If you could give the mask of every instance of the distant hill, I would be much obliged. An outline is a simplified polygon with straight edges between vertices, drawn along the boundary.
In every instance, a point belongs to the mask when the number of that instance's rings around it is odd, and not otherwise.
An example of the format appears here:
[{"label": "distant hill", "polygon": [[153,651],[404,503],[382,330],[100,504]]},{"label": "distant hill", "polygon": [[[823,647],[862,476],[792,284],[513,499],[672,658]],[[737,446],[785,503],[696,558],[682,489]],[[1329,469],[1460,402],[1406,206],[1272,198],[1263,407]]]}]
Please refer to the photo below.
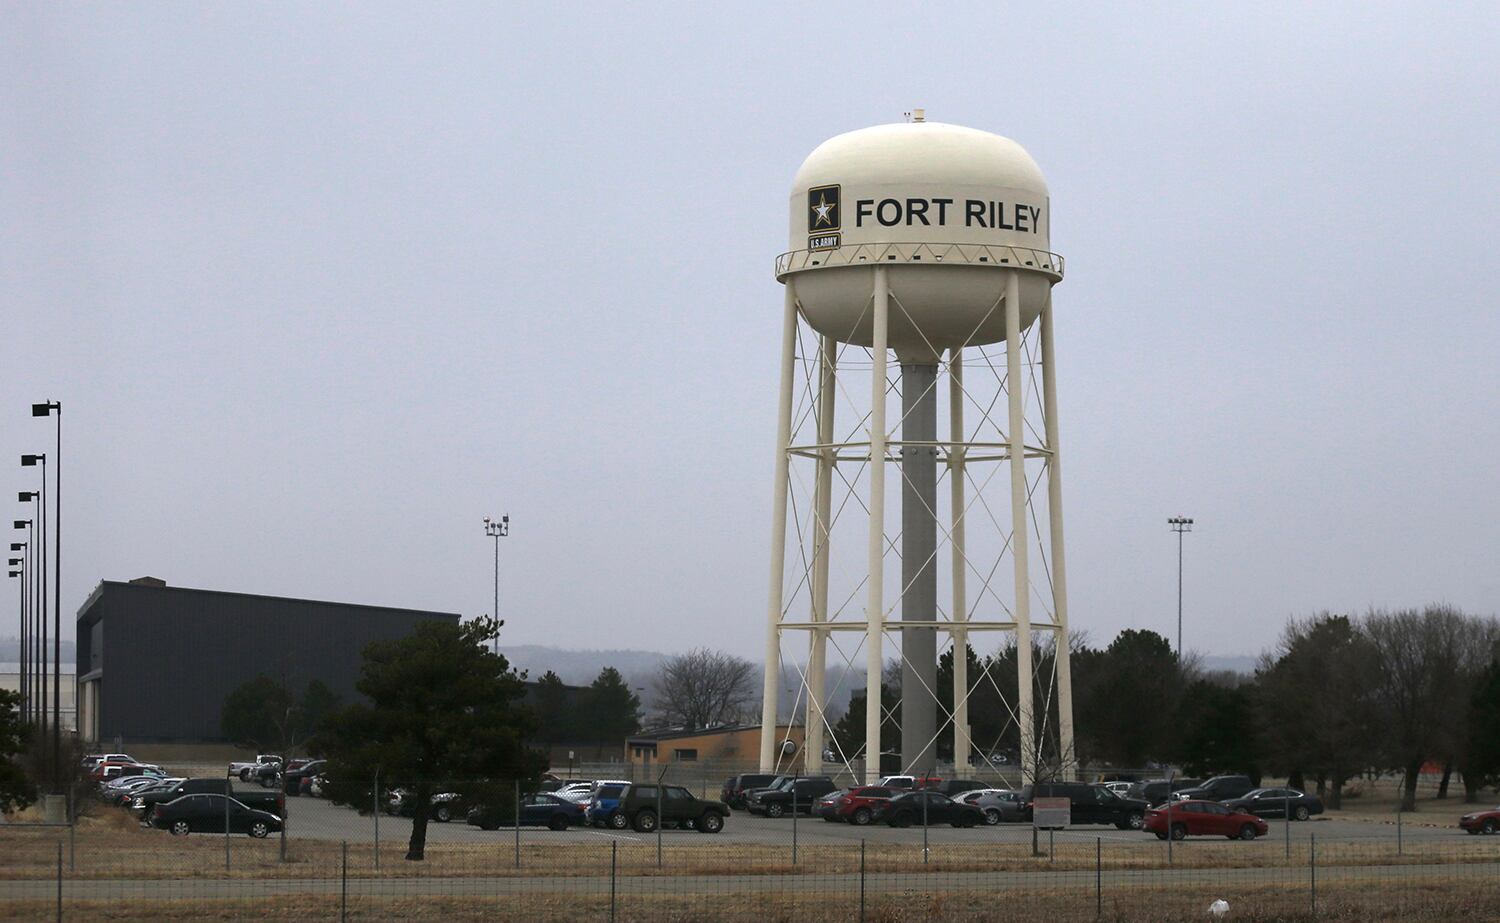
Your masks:
[{"label": "distant hill", "polygon": [[1228,671],[1253,676],[1258,659],[1254,656],[1242,655],[1204,655],[1201,660],[1202,668],[1207,671]]}]

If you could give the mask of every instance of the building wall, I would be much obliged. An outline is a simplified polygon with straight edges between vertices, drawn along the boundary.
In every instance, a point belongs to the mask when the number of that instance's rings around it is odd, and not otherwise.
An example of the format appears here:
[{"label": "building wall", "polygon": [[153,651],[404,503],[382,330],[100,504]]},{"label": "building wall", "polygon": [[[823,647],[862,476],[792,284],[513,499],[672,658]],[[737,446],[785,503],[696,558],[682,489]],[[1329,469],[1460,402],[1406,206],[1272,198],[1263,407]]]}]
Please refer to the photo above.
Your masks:
[{"label": "building wall", "polygon": [[97,688],[97,740],[152,742],[222,742],[220,723],[222,704],[231,690],[261,673],[284,679],[299,696],[310,680],[319,678],[346,702],[355,700],[362,650],[369,642],[404,637],[425,619],[458,620],[458,615],[187,589],[104,582],[79,614],[79,662],[86,681],[91,670],[102,671]]},{"label": "building wall", "polygon": [[[753,726],[728,730],[708,731],[701,734],[656,738],[654,748],[642,743],[648,739],[643,735],[631,738],[626,744],[625,755],[627,762],[633,765],[643,765],[648,762],[707,762],[748,765],[759,761],[760,727]],[[780,726],[778,739],[792,739],[797,743],[799,751],[795,759],[788,764],[801,765],[801,749],[804,739],[804,727],[798,726]]]}]

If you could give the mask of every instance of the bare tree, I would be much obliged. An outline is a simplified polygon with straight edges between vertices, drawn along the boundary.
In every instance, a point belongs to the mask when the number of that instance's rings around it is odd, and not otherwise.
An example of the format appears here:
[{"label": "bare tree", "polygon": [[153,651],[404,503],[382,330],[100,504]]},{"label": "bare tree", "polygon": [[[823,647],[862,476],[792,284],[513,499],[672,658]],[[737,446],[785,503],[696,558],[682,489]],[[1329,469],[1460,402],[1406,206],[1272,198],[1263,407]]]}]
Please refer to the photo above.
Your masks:
[{"label": "bare tree", "polygon": [[754,666],[748,661],[721,651],[699,648],[666,660],[653,683],[659,720],[664,724],[681,725],[691,730],[728,724],[742,719],[749,711],[755,697]]},{"label": "bare tree", "polygon": [[1490,652],[1489,641],[1495,631],[1492,623],[1469,617],[1449,606],[1430,606],[1423,610],[1373,611],[1363,621],[1363,628],[1372,645],[1380,678],[1375,691],[1387,730],[1385,741],[1390,762],[1405,772],[1401,810],[1415,811],[1416,786],[1424,761],[1453,754],[1471,693],[1471,685]]}]

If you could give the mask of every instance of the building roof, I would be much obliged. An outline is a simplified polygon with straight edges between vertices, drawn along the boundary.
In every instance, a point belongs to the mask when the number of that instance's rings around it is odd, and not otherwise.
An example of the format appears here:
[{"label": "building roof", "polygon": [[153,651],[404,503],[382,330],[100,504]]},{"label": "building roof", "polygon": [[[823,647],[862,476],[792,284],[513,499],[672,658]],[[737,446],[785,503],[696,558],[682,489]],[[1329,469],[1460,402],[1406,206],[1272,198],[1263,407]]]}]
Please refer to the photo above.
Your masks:
[{"label": "building roof", "polygon": [[165,581],[152,577],[144,577],[127,581],[101,580],[78,610],[80,617],[94,605],[106,587],[121,589],[131,592],[152,592],[189,593],[300,603],[313,605],[387,611],[461,619],[461,614],[418,609],[280,596],[230,591],[168,586]]},{"label": "building roof", "polygon": [[[644,731],[628,738],[626,743],[648,743],[678,739],[721,735],[746,731],[758,731],[761,727],[761,723],[749,724],[727,725],[691,730],[680,728],[666,728]],[[778,724],[778,730],[801,727],[801,724]]]}]

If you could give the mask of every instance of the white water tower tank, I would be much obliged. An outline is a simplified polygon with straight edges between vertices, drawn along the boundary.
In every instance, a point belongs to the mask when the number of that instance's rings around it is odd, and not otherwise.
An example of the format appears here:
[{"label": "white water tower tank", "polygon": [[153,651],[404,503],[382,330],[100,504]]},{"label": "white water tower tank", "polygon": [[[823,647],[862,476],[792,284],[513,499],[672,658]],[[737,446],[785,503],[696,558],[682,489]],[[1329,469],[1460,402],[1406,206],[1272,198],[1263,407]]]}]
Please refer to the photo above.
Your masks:
[{"label": "white water tower tank", "polygon": [[1004,340],[1004,312],[999,306],[1008,274],[995,269],[1021,269],[1021,328],[1036,319],[1052,285],[1062,277],[1062,259],[1050,253],[1048,188],[1039,167],[1022,146],[1007,138],[977,129],[922,120],[919,111],[911,122],[875,126],[838,135],[818,146],[797,170],[790,199],[790,251],[778,262],[778,279],[793,277],[804,316],[814,329],[839,341],[868,347],[872,340],[870,303],[873,265],[888,266],[893,305],[888,343],[902,359],[930,359],[948,347],[986,345]]}]

